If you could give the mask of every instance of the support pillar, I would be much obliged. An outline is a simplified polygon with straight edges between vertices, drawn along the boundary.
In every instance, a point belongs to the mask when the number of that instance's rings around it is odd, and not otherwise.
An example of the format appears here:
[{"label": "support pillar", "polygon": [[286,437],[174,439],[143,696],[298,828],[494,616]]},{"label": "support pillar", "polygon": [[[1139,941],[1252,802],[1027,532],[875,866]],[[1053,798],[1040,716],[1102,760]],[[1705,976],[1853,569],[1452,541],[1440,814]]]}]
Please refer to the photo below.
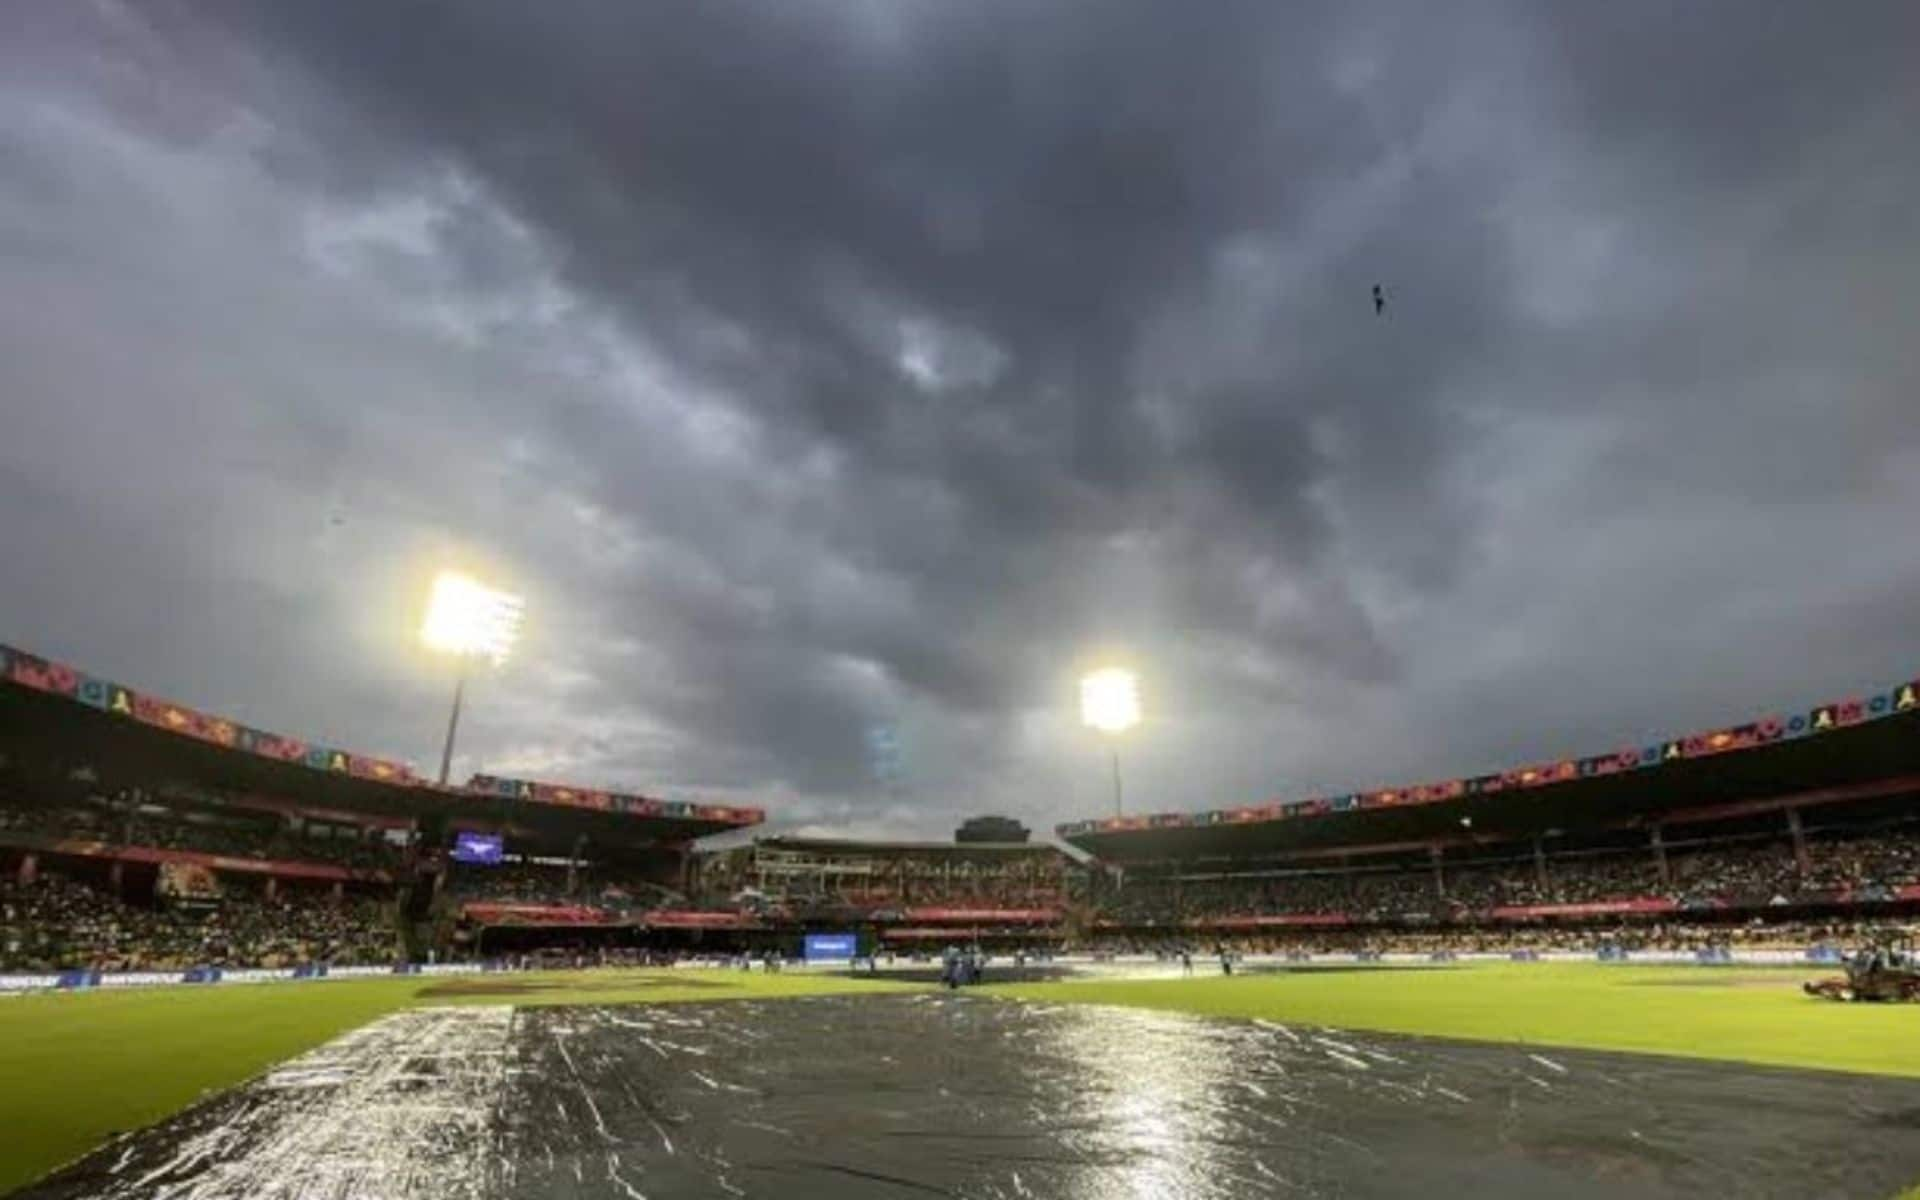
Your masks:
[{"label": "support pillar", "polygon": [[576,894],[578,882],[578,870],[579,862],[586,844],[586,838],[583,834],[576,836],[569,854],[565,886],[566,894],[570,897]]},{"label": "support pillar", "polygon": [[1663,886],[1671,882],[1669,868],[1661,825],[1654,825],[1650,833],[1650,845],[1656,868],[1657,878]]},{"label": "support pillar", "polygon": [[1442,900],[1446,898],[1444,875],[1442,863],[1443,853],[1442,848],[1437,844],[1429,844],[1429,854],[1435,898]]},{"label": "support pillar", "polygon": [[1803,876],[1810,873],[1811,865],[1800,812],[1796,806],[1785,809],[1797,871]]},{"label": "support pillar", "polygon": [[1532,841],[1535,880],[1536,884],[1544,896],[1549,890],[1549,882],[1542,838],[1536,836]]}]

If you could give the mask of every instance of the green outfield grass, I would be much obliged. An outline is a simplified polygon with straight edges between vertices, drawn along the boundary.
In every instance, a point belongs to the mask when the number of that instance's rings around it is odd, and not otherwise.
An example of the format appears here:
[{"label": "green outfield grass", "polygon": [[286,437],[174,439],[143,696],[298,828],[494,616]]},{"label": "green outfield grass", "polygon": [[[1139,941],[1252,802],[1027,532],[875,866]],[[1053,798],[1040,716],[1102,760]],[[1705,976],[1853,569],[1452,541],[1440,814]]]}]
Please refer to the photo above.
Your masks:
[{"label": "green outfield grass", "polygon": [[1048,1002],[1103,1004],[1496,1042],[1653,1053],[1781,1066],[1920,1077],[1920,1007],[1822,1002],[1800,994],[1801,981],[1827,972],[1817,968],[1645,967],[1560,964],[1479,964],[1445,968],[1313,970],[1281,974],[1139,980],[1095,980],[990,986],[993,994]]},{"label": "green outfield grass", "polygon": [[536,974],[425,979],[400,977],[304,983],[155,988],[70,994],[38,994],[0,1000],[0,1176],[0,1194],[19,1186],[95,1146],[115,1132],[142,1127],[390,1011],[417,1004],[602,1004],[755,998],[911,989],[909,985],[791,973],[774,975],[682,970]]}]

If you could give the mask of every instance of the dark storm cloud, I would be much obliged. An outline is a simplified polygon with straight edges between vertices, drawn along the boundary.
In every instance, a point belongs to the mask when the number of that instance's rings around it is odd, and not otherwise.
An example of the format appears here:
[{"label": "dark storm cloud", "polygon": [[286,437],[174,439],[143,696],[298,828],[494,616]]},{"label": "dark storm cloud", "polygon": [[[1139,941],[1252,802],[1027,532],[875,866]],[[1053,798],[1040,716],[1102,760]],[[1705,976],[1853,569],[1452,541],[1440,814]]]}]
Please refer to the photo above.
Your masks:
[{"label": "dark storm cloud", "polygon": [[[1206,806],[1293,787],[1358,785],[1588,747],[1856,682],[1920,656],[1889,603],[1920,576],[1912,522],[1915,356],[1895,314],[1914,310],[1912,8],[1411,6],[1107,3],[732,5],[39,4],[14,9],[0,226],[14,324],[3,376],[28,428],[111,481],[94,493],[7,456],[5,551],[41,569],[0,613],[85,661],[93,645],[191,696],[386,750],[431,741],[433,683],[355,603],[370,583],[404,593],[415,562],[464,549],[502,563],[534,593],[535,641],[475,719],[472,759],[566,776],[767,797],[801,815],[930,829],[977,802],[1051,819],[1098,803],[1071,784],[1095,749],[1071,727],[1072,675],[1102,653],[1138,662],[1160,715],[1129,749],[1150,803]],[[271,646],[274,669],[314,681],[296,700],[216,666],[228,629]],[[881,722],[901,727],[913,806],[895,811],[871,782],[865,737]],[[175,611],[135,621],[127,603],[65,599],[150,573]],[[102,449],[115,421],[171,462]],[[97,397],[134,390],[149,403],[130,417]],[[1816,657],[1752,652],[1773,641],[1821,646]],[[218,487],[180,479],[181,463],[213,467]],[[345,656],[324,630],[367,626]],[[194,615],[212,587],[231,617]]]}]

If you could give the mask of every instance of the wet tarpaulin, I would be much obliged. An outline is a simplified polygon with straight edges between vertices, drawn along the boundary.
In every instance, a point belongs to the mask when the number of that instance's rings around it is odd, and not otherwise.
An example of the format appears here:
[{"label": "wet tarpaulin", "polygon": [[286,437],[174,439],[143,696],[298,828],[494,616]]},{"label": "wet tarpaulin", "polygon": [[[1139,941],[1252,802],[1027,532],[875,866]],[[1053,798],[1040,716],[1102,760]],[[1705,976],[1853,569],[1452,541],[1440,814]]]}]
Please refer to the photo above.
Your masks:
[{"label": "wet tarpaulin", "polygon": [[25,1194],[35,1198],[168,1196],[175,1200],[403,1198],[950,1197],[1192,1200],[1254,1196],[1811,1196],[1883,1197],[1920,1177],[1920,1082],[1624,1056],[1429,1041],[1091,1007],[1053,1007],[943,994],[636,1007],[424,1009],[393,1015],[157,1127],[119,1140]]}]

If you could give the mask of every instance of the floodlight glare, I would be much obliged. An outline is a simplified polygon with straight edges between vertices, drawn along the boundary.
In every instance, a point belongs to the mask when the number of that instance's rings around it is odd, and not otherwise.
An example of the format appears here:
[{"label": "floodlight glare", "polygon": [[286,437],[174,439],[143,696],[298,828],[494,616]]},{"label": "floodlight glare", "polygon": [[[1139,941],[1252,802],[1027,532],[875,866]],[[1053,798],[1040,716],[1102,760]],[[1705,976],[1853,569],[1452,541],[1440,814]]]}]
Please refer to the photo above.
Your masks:
[{"label": "floodlight glare", "polygon": [[421,630],[422,641],[431,649],[458,655],[490,658],[496,666],[504,662],[517,638],[525,605],[521,598],[483,585],[463,574],[449,571],[439,574],[432,585],[427,614]]},{"label": "floodlight glare", "polygon": [[1138,680],[1132,672],[1115,668],[1097,670],[1081,680],[1081,709],[1083,723],[1104,733],[1115,734],[1123,732],[1138,724],[1141,717]]},{"label": "floodlight glare", "polygon": [[440,785],[447,785],[469,663],[476,658],[490,659],[496,667],[505,662],[518,636],[525,604],[520,597],[488,587],[463,574],[445,570],[434,579],[420,636],[428,648],[454,655],[459,664],[439,775]]}]

